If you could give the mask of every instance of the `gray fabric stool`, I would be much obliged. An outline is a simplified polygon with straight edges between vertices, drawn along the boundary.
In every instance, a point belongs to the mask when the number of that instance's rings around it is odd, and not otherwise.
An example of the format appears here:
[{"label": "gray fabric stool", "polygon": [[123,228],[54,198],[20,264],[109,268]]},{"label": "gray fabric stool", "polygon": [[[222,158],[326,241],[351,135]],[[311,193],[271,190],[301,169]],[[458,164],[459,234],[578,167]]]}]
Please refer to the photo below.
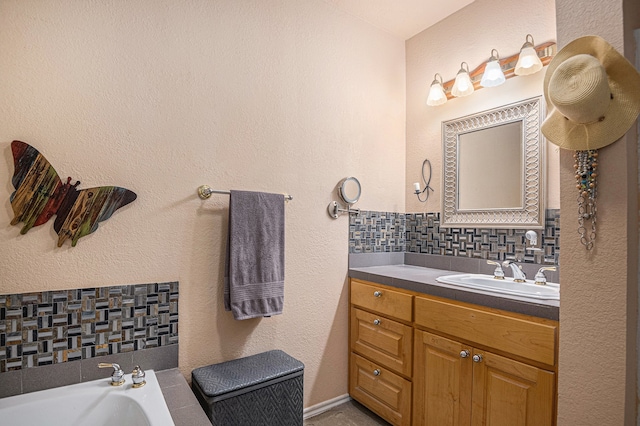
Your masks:
[{"label": "gray fabric stool", "polygon": [[192,389],[211,422],[215,426],[303,426],[303,376],[304,364],[280,350],[273,350],[267,352],[221,363],[198,368],[192,371]]}]

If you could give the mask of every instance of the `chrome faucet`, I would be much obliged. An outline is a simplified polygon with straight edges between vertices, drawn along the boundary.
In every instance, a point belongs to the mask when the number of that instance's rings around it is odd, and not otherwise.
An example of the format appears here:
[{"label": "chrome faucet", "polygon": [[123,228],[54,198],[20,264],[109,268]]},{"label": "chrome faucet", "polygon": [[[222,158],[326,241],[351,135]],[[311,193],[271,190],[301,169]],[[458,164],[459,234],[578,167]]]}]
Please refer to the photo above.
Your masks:
[{"label": "chrome faucet", "polygon": [[510,267],[513,275],[513,281],[516,282],[525,282],[526,280],[526,276],[524,272],[522,270],[520,265],[519,265],[515,262],[507,260],[505,260],[502,265],[505,268]]},{"label": "chrome faucet", "polygon": [[132,373],[133,388],[138,388],[143,386],[146,384],[145,373],[140,367],[141,366],[136,365]]},{"label": "chrome faucet", "polygon": [[114,370],[112,374],[110,384],[113,386],[119,386],[123,385],[125,381],[124,378],[124,372],[117,363],[99,363],[98,366],[100,368],[113,368]]},{"label": "chrome faucet", "polygon": [[555,271],[558,269],[554,266],[549,266],[551,267],[542,267],[540,268],[535,276],[535,280],[534,283],[538,285],[546,285],[547,281],[544,271]]},{"label": "chrome faucet", "polygon": [[500,263],[495,261],[487,260],[487,264],[494,265],[496,266],[494,272],[494,277],[492,278],[496,279],[503,280],[505,276],[504,272]]}]

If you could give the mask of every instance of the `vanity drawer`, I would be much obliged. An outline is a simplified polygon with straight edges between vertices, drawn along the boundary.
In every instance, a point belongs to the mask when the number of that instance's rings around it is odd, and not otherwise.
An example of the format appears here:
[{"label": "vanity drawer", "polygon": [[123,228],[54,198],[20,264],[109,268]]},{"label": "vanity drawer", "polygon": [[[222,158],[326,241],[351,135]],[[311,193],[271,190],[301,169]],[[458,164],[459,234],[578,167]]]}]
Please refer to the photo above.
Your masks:
[{"label": "vanity drawer", "polygon": [[518,316],[478,309],[463,304],[417,296],[415,302],[415,324],[420,326],[464,340],[553,366],[556,361],[556,349],[557,323],[549,320],[529,320]]},{"label": "vanity drawer", "polygon": [[352,279],[351,282],[351,303],[376,312],[385,315],[409,322],[412,321],[412,295],[390,289],[387,287]]},{"label": "vanity drawer", "polygon": [[351,308],[351,343],[351,349],[367,357],[402,375],[410,377],[412,369],[412,327],[392,320],[385,317],[355,308]]},{"label": "vanity drawer", "polygon": [[406,380],[380,365],[371,362],[351,352],[349,383],[349,392],[351,396],[392,424],[398,426],[410,426],[412,385],[410,381]]}]

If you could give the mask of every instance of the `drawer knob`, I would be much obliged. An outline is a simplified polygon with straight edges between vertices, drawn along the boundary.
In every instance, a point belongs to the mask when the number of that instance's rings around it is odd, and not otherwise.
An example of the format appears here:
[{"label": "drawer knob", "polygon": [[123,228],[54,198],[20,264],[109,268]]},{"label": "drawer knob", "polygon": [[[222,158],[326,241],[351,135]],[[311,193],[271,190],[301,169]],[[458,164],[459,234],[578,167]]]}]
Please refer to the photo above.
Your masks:
[{"label": "drawer knob", "polygon": [[477,354],[472,357],[473,361],[477,363],[482,362],[483,358],[484,357],[480,354]]},{"label": "drawer knob", "polygon": [[462,350],[460,353],[460,357],[462,358],[466,358],[470,356],[470,352],[467,350]]},{"label": "drawer knob", "polygon": [[380,291],[374,291],[373,295],[375,296],[373,297],[380,297],[382,296],[382,292]]},{"label": "drawer knob", "polygon": [[381,321],[379,319],[375,319],[373,322],[374,325],[380,325]]},{"label": "drawer knob", "polygon": [[374,376],[379,376],[381,373],[379,369],[375,369],[373,372]]}]

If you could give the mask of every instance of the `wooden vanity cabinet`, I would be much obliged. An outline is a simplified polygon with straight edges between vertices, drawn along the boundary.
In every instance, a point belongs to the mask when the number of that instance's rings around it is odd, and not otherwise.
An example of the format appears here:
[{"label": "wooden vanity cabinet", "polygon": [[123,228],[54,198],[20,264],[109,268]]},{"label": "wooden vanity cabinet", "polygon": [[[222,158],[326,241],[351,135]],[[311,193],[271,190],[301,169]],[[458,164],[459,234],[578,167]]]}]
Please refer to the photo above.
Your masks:
[{"label": "wooden vanity cabinet", "polygon": [[555,379],[554,373],[449,339],[416,329],[415,340],[416,348],[415,355],[416,365],[414,379],[413,425],[430,426],[466,426],[471,425],[512,426],[517,425],[540,426],[553,425]]},{"label": "wooden vanity cabinet", "polygon": [[411,323],[413,315],[413,296],[405,292],[372,283],[355,280],[351,280],[350,303],[350,359],[349,392],[351,396],[394,425],[410,426],[411,422],[413,331]]},{"label": "wooden vanity cabinet", "polygon": [[552,426],[556,423],[557,342],[558,322],[453,301],[351,278],[350,305],[350,362],[349,391],[351,396],[394,425],[433,426]]},{"label": "wooden vanity cabinet", "polygon": [[415,307],[413,420],[413,426],[515,426],[550,426],[555,424],[556,352],[557,322],[503,312],[436,298],[416,296]]}]

